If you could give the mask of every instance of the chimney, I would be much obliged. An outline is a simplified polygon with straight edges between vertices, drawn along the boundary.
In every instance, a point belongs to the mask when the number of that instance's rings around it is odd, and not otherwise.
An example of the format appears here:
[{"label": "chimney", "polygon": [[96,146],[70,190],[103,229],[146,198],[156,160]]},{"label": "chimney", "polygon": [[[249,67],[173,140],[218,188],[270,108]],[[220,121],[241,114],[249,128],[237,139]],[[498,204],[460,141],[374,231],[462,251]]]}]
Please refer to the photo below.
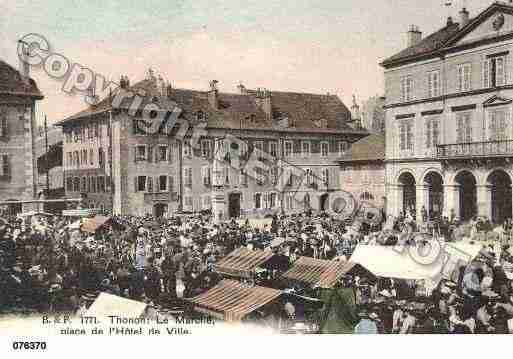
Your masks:
[{"label": "chimney", "polygon": [[120,88],[125,90],[129,88],[130,84],[130,82],[127,76],[123,76],[123,74],[120,78]]},{"label": "chimney", "polygon": [[211,81],[210,82],[210,90],[208,93],[208,101],[212,108],[217,109],[219,108],[218,87],[217,89],[218,80],[213,80]]},{"label": "chimney", "polygon": [[266,89],[258,88],[255,95],[255,101],[258,107],[266,114],[266,118],[269,120],[273,119],[272,118],[272,108],[271,93],[270,91]]},{"label": "chimney", "polygon": [[245,86],[241,83],[239,83],[239,85],[237,87],[241,95],[247,95],[248,93],[248,92]]},{"label": "chimney", "polygon": [[459,11],[460,19],[460,28],[462,28],[467,25],[470,20],[469,13],[465,7],[464,6],[460,12]]},{"label": "chimney", "polygon": [[168,99],[171,99],[172,97],[173,88],[171,84],[169,82],[166,87],[166,95]]},{"label": "chimney", "polygon": [[415,45],[419,43],[422,39],[422,33],[416,25],[411,25],[407,34],[407,47],[410,47]]},{"label": "chimney", "polygon": [[361,120],[360,108],[358,104],[357,105],[356,97],[357,96],[353,95],[353,103],[351,107],[351,120],[353,121],[357,121]]},{"label": "chimney", "polygon": [[447,19],[447,26],[449,26],[453,25],[453,20],[451,16],[450,15]]}]

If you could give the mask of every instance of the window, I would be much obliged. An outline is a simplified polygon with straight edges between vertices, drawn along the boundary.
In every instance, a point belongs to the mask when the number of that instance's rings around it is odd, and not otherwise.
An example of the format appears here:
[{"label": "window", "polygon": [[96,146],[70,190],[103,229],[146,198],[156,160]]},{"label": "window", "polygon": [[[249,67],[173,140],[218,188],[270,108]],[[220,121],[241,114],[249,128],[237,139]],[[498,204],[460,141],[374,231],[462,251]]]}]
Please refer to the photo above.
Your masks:
[{"label": "window", "polygon": [[401,84],[400,82],[401,88],[401,97],[402,101],[409,101],[413,100],[413,94],[414,82],[412,76],[406,76],[402,78],[401,79]]},{"label": "window", "polygon": [[262,195],[259,193],[255,193],[254,197],[255,207],[256,209],[260,209],[262,205]]},{"label": "window", "polygon": [[360,195],[360,199],[363,200],[374,200],[374,196],[368,192],[364,192]]},{"label": "window", "polygon": [[301,151],[303,156],[309,156],[311,152],[310,141],[302,141],[301,146]]},{"label": "window", "polygon": [[97,179],[97,188],[98,192],[104,193],[105,191],[105,177],[103,176],[99,176]]},{"label": "window", "polygon": [[188,141],[184,141],[183,144],[183,156],[186,157],[190,157],[192,152],[191,149],[190,142]]},{"label": "window", "polygon": [[209,209],[211,206],[211,196],[209,195],[204,195],[202,198],[202,205],[203,209]]},{"label": "window", "polygon": [[203,139],[202,141],[201,139],[201,152],[203,157],[206,158],[211,158],[212,156],[212,141],[207,139]]},{"label": "window", "polygon": [[223,169],[223,173],[224,183],[227,185],[231,184],[230,183],[230,168],[228,167],[224,167]]},{"label": "window", "polygon": [[91,180],[91,189],[90,189],[93,193],[97,192],[97,184],[96,177],[92,177]]},{"label": "window", "polygon": [[458,66],[458,91],[467,91],[471,90],[471,64],[469,63],[465,63],[467,64],[462,64]]},{"label": "window", "polygon": [[100,128],[98,123],[95,123],[94,126],[94,137],[97,138],[100,136],[100,132],[99,130]]},{"label": "window", "polygon": [[349,148],[349,143],[346,141],[340,141],[338,144],[339,151],[339,155],[341,156],[344,155]]},{"label": "window", "polygon": [[456,118],[457,126],[457,143],[467,143],[472,142],[472,137],[471,116],[471,112],[461,113],[457,114]]},{"label": "window", "polygon": [[206,186],[210,186],[211,184],[211,169],[209,166],[205,166],[203,167],[202,168],[202,176],[203,184]]},{"label": "window", "polygon": [[73,166],[73,156],[71,152],[67,152],[67,162],[66,164],[68,168]]},{"label": "window", "polygon": [[263,141],[255,141],[254,144],[254,148],[261,152],[264,151],[264,145]]},{"label": "window", "polygon": [[323,157],[327,157],[329,153],[329,144],[326,142],[321,142],[320,147],[321,145],[321,156]]},{"label": "window", "polygon": [[290,194],[287,194],[285,197],[285,208],[288,210],[293,210],[294,208],[294,195]]},{"label": "window", "polygon": [[438,70],[434,71],[428,72],[428,97],[433,98],[431,97],[436,97],[440,96],[440,89],[441,85],[440,80],[440,72],[441,71]]},{"label": "window", "polygon": [[104,164],[105,164],[104,153],[103,149],[101,148],[99,148],[98,153],[98,159],[99,167],[103,168]]},{"label": "window", "polygon": [[89,151],[89,161],[90,165],[94,165],[94,151],[95,150],[91,149]]},{"label": "window", "polygon": [[164,192],[168,190],[168,177],[165,175],[161,175],[160,177],[159,175],[159,180],[158,187],[160,192]]},{"label": "window", "polygon": [[67,177],[66,180],[66,191],[71,192],[73,191],[73,179],[71,177]]},{"label": "window", "polygon": [[0,177],[4,180],[8,179],[10,173],[9,164],[9,156],[7,155],[0,155]]},{"label": "window", "polygon": [[322,170],[322,180],[324,185],[327,186],[329,185],[329,169],[326,168]]},{"label": "window", "polygon": [[185,196],[184,199],[184,206],[189,207],[187,208],[192,209],[193,204],[193,200],[191,196]]},{"label": "window", "polygon": [[146,191],[146,176],[137,176],[136,179],[136,192]]},{"label": "window", "polygon": [[74,177],[73,180],[73,191],[75,192],[79,192],[80,190],[80,181],[79,177]]},{"label": "window", "polygon": [[240,185],[243,186],[247,186],[248,184],[247,174],[245,173],[243,169],[241,169],[240,176]]},{"label": "window", "polygon": [[485,88],[501,86],[505,85],[506,81],[505,66],[505,56],[495,56],[497,57],[492,57],[485,60],[483,66],[483,85]]},{"label": "window", "polygon": [[158,148],[157,157],[157,161],[160,162],[167,162],[168,160],[168,147],[163,145],[159,145]]},{"label": "window", "polygon": [[291,141],[285,141],[284,144],[284,155],[285,157],[289,157],[292,156],[293,150],[293,142]]},{"label": "window", "polygon": [[192,168],[190,167],[185,167],[183,168],[184,176],[184,182],[185,186],[191,187],[192,185]]},{"label": "window", "polygon": [[0,114],[0,137],[4,138],[8,136],[8,120],[5,114]]},{"label": "window", "polygon": [[147,159],[147,150],[146,145],[137,145],[135,149],[135,162],[144,161],[148,160]]},{"label": "window", "polygon": [[488,135],[490,141],[500,141],[508,139],[507,130],[506,111],[502,110],[498,110],[489,112]]},{"label": "window", "polygon": [[399,144],[400,150],[413,150],[413,125],[411,121],[403,121],[399,123]]},{"label": "window", "polygon": [[314,178],[312,170],[310,168],[306,168],[305,170],[306,182],[307,186],[311,186],[314,182]]},{"label": "window", "polygon": [[80,180],[80,191],[84,193],[87,192],[87,179],[86,177],[82,177]]},{"label": "window", "polygon": [[274,141],[272,141],[269,143],[270,151],[270,155],[275,158],[278,157],[278,143]]},{"label": "window", "polygon": [[426,148],[430,149],[431,148],[435,148],[439,143],[440,134],[439,129],[439,119],[437,118],[429,118],[427,119],[426,120]]}]

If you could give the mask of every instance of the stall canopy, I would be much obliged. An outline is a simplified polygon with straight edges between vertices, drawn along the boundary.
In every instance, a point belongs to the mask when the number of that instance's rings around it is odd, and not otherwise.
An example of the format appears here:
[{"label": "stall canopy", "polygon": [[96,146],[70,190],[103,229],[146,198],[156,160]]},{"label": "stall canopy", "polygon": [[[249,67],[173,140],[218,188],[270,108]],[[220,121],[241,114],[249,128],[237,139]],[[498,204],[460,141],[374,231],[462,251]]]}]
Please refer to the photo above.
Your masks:
[{"label": "stall canopy", "polygon": [[282,291],[274,289],[257,286],[251,286],[232,280],[224,279],[208,291],[196,297],[187,300],[193,304],[193,310],[227,321],[239,321],[249,314],[261,307],[269,303],[281,295]]},{"label": "stall canopy", "polygon": [[442,243],[440,247],[434,244],[431,250],[422,251],[409,246],[398,247],[386,246],[358,245],[350,258],[350,262],[357,263],[378,277],[382,277],[415,280],[429,280],[437,283],[443,276],[449,280],[456,265],[469,264],[479,253],[482,247],[481,245],[477,245],[462,243]]},{"label": "stall canopy", "polygon": [[86,219],[84,221],[82,224],[82,231],[88,232],[90,233],[94,233],[101,227],[107,223],[110,219],[110,217],[102,216],[98,215],[94,217]]},{"label": "stall canopy", "polygon": [[137,318],[142,316],[145,314],[147,307],[147,303],[132,300],[106,293],[100,293],[100,294],[89,308],[85,315],[86,316],[91,316],[99,318],[104,318],[110,316],[119,316],[125,318]]},{"label": "stall canopy", "polygon": [[347,263],[343,261],[337,261],[323,260],[306,257],[300,257],[287,272],[282,275],[284,279],[300,282],[308,285],[312,287],[328,288],[333,288],[337,282],[348,270]]},{"label": "stall canopy", "polygon": [[242,247],[233,251],[216,264],[214,265],[214,269],[217,273],[237,277],[251,278],[257,267],[261,266],[268,261],[274,256],[273,252],[258,250],[252,250]]}]

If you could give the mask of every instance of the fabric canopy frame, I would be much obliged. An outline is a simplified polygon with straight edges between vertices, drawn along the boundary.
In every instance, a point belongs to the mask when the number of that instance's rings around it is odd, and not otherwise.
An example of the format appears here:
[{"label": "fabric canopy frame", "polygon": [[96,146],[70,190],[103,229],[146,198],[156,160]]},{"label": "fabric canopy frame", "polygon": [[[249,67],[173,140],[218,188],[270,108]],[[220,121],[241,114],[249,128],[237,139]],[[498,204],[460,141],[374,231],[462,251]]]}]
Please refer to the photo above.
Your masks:
[{"label": "fabric canopy frame", "polygon": [[212,316],[219,319],[231,322],[237,321],[241,321],[244,317],[279,297],[283,292],[280,290],[258,286],[250,286],[234,280],[225,279],[220,282],[214,287],[199,296],[186,300],[193,304],[193,310]]},{"label": "fabric canopy frame", "polygon": [[307,257],[299,257],[288,271],[284,273],[282,277],[289,280],[305,283],[313,287],[317,287],[327,289],[333,288],[340,278],[348,271],[347,262],[342,261],[324,260]]},{"label": "fabric canopy frame", "polygon": [[257,268],[266,262],[274,256],[274,253],[268,251],[256,250],[252,250],[242,247],[233,251],[214,265],[214,269],[217,273],[235,277],[251,278]]}]

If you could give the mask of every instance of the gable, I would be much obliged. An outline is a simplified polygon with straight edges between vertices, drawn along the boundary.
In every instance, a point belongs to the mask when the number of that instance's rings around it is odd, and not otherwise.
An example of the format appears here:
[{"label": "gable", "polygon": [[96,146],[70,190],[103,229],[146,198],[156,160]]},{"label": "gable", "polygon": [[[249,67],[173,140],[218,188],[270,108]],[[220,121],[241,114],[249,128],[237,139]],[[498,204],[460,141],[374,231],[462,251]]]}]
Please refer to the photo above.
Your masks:
[{"label": "gable", "polygon": [[494,95],[483,103],[483,107],[491,107],[496,106],[507,105],[512,103],[512,99],[507,98],[496,95]]},{"label": "gable", "polygon": [[452,45],[459,45],[466,44],[485,39],[493,38],[508,34],[513,33],[513,14],[510,10],[496,9],[482,17],[478,17],[473,21],[467,25],[467,29],[463,28],[456,42],[450,44]]}]

